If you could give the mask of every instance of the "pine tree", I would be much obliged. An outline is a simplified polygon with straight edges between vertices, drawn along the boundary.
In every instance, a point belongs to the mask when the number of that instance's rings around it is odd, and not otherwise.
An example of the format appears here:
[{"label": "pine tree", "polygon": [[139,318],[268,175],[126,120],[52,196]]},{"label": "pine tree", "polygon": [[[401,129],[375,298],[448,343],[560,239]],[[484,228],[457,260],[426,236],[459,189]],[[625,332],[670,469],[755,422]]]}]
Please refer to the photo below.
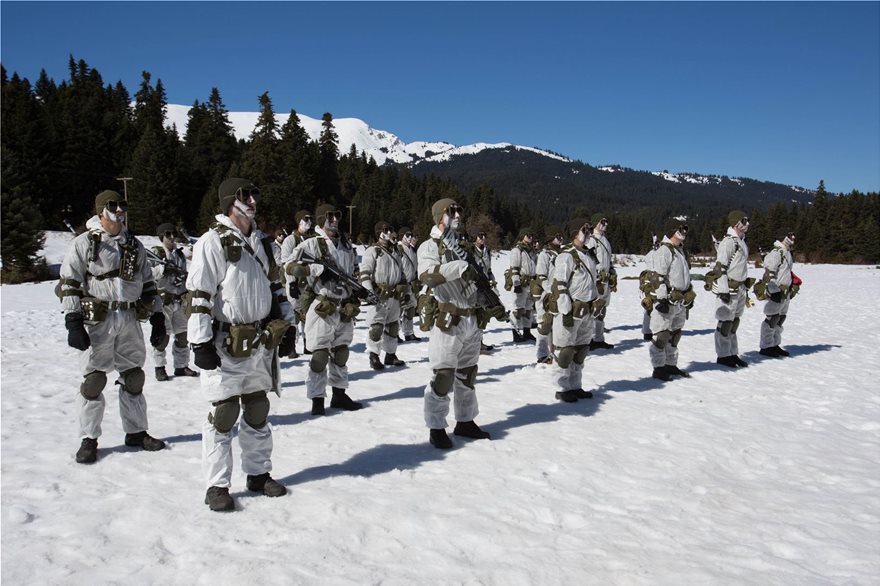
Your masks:
[{"label": "pine tree", "polygon": [[322,123],[323,130],[319,138],[320,158],[316,188],[316,199],[337,206],[345,205],[342,199],[337,166],[339,157],[338,144],[338,138],[335,132],[330,112],[323,114]]},{"label": "pine tree", "polygon": [[[316,144],[310,141],[308,134],[302,126],[299,118],[295,110],[291,110],[288,120],[281,129],[280,149],[282,161],[283,179],[283,189],[290,199],[291,209],[299,209],[314,210],[316,206],[314,188],[318,171],[319,156]],[[284,222],[292,226],[293,217],[286,217]]]},{"label": "pine tree", "polygon": [[258,121],[251,135],[249,144],[242,158],[242,175],[258,186],[262,194],[258,209],[258,217],[262,225],[268,228],[282,225],[285,219],[292,217],[295,213],[293,200],[284,190],[282,160],[279,144],[279,132],[268,91],[259,96],[260,113]]}]

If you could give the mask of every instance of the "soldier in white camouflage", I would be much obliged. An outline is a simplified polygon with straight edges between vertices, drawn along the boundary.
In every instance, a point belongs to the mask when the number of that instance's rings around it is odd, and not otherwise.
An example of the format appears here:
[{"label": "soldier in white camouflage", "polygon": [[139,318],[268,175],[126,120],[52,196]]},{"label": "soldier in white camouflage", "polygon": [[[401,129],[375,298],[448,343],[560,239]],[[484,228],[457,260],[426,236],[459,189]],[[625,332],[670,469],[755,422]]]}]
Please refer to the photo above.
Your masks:
[{"label": "soldier in white camouflage", "polygon": [[165,443],[148,434],[147,406],[143,392],[146,349],[139,319],[150,319],[156,336],[164,336],[165,317],[162,313],[162,306],[144,246],[126,229],[127,202],[115,191],[105,189],[95,199],[95,215],[86,223],[87,231],[77,236],[66,254],[60,270],[62,303],[68,335],[68,345],[80,351],[80,361],[83,377],[77,398],[81,444],[75,456],[78,463],[89,464],[97,461],[97,446],[105,409],[104,389],[109,371],[116,370],[121,377],[117,382],[120,415],[125,436],[125,445],[151,451],[165,449]]},{"label": "soldier in white camouflage", "polygon": [[[793,272],[793,259],[791,251],[795,244],[795,232],[787,230],[784,236],[774,242],[773,249],[763,258],[764,275],[760,283],[763,287],[759,297],[767,300],[764,306],[765,318],[761,325],[760,334],[760,354],[769,357],[787,357],[791,354],[780,346],[784,323],[786,319],[791,299],[797,294],[800,288],[800,280]],[[760,290],[757,282],[754,289]]]},{"label": "soldier in white camouflage", "polygon": [[187,260],[182,249],[176,245],[176,230],[171,223],[163,223],[157,227],[157,235],[160,239],[161,245],[152,248],[157,259],[152,260],[152,271],[163,303],[164,327],[158,331],[154,326],[150,338],[157,382],[170,380],[166,371],[166,350],[173,334],[172,355],[174,368],[173,372],[174,376],[197,377],[198,373],[189,368],[190,350],[187,338],[187,317],[184,299],[186,291]]},{"label": "soldier in white camouflage", "polygon": [[743,211],[735,210],[728,215],[729,228],[717,247],[717,258],[714,270],[717,275],[713,282],[711,289],[717,296],[715,316],[718,322],[714,336],[718,364],[731,368],[746,367],[747,363],[739,357],[737,330],[748,299],[748,290],[751,284],[748,275],[748,246],[744,239],[749,227],[749,219]]},{"label": "soldier in white camouflage", "polygon": [[516,245],[511,251],[509,257],[509,268],[505,274],[505,289],[513,292],[515,296],[512,310],[510,312],[510,320],[514,343],[531,342],[537,341],[531,331],[534,307],[530,287],[531,281],[535,278],[536,260],[533,245],[534,235],[530,229],[522,229],[519,234]]},{"label": "soldier in white camouflage", "polygon": [[[372,316],[366,343],[371,369],[381,370],[388,366],[402,366],[406,364],[396,356],[398,343],[399,323],[401,308],[401,304],[409,302],[412,296],[411,284],[405,277],[402,261],[393,242],[394,229],[388,222],[380,221],[373,226],[377,241],[365,251],[360,267],[359,278],[361,284],[378,295],[379,299]],[[384,363],[380,358],[381,351],[385,352]]]},{"label": "soldier in white camouflage", "polygon": [[590,350],[603,349],[613,349],[613,345],[605,342],[605,320],[612,293],[617,291],[617,276],[613,261],[612,251],[610,243],[606,236],[608,221],[605,215],[600,213],[592,216],[593,231],[587,243],[587,247],[593,250],[598,261],[597,268],[597,285],[599,296],[604,302],[604,306],[595,319],[595,331],[590,346]]},{"label": "soldier in white camouflage", "polygon": [[403,226],[397,232],[398,239],[397,246],[398,253],[406,282],[410,284],[410,294],[406,300],[401,302],[400,333],[403,337],[403,341],[421,341],[420,337],[416,336],[414,332],[414,320],[416,312],[417,299],[421,288],[421,284],[418,279],[418,263],[416,249],[417,240],[413,229],[407,226]]},{"label": "soldier in white camouflage", "polygon": [[530,286],[536,314],[537,330],[536,342],[537,364],[553,364],[552,322],[554,316],[545,310],[545,301],[550,293],[552,282],[549,278],[552,274],[556,260],[565,239],[561,228],[551,226],[548,230],[544,246],[538,254],[536,264],[536,275]]},{"label": "soldier in white camouflage", "polygon": [[475,388],[481,338],[478,323],[478,289],[475,283],[479,276],[478,270],[466,260],[467,254],[459,244],[458,230],[463,229],[464,211],[453,199],[443,198],[434,203],[431,212],[435,223],[428,239],[418,247],[418,268],[420,281],[433,290],[429,309],[419,309],[424,324],[431,324],[429,340],[429,363],[434,375],[424,391],[424,414],[431,444],[440,450],[452,448],[452,442],[445,430],[450,406],[450,393],[454,394],[455,435],[476,439],[489,439],[491,435],[476,424],[475,419],[479,412]]},{"label": "soldier in white camouflage", "polygon": [[[303,306],[313,299],[307,294],[303,294],[308,285],[305,279],[298,279],[286,273],[287,294],[295,313],[296,323],[295,328],[302,334],[304,353],[309,353],[304,331],[305,315],[308,308]],[[295,215],[296,228],[285,238],[281,245],[279,266],[284,266],[284,259],[289,258],[294,248],[300,244],[306,239],[314,236],[312,214],[305,210],[298,210]],[[296,359],[299,355],[295,345],[287,357]]]}]

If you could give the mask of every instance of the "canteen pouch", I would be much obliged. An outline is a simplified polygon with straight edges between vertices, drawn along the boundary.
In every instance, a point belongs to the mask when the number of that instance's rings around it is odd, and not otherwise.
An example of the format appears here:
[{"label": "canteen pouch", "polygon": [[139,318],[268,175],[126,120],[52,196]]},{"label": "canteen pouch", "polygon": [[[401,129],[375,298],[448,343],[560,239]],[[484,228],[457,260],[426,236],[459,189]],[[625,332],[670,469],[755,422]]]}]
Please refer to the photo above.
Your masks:
[{"label": "canteen pouch", "polygon": [[328,298],[324,297],[319,297],[318,303],[315,306],[315,311],[320,317],[325,318],[331,315],[336,310],[337,304],[332,300]]},{"label": "canteen pouch", "polygon": [[92,297],[83,297],[81,300],[81,310],[84,321],[99,323],[106,320],[108,312],[108,307],[107,303]]},{"label": "canteen pouch", "polygon": [[275,349],[281,342],[290,325],[286,320],[280,319],[273,319],[267,324],[262,337],[262,342],[270,351]]},{"label": "canteen pouch", "polygon": [[359,305],[353,302],[347,302],[340,308],[340,318],[342,322],[349,322],[353,320],[360,312]]},{"label": "canteen pouch", "polygon": [[232,357],[239,358],[245,358],[250,357],[258,345],[257,332],[256,326],[252,324],[244,324],[240,325],[231,325],[227,337],[223,340],[223,345],[226,350]]},{"label": "canteen pouch", "polygon": [[420,319],[420,330],[424,332],[430,331],[433,326],[437,316],[438,304],[435,298],[430,293],[426,293],[419,296],[417,304],[417,309]]}]

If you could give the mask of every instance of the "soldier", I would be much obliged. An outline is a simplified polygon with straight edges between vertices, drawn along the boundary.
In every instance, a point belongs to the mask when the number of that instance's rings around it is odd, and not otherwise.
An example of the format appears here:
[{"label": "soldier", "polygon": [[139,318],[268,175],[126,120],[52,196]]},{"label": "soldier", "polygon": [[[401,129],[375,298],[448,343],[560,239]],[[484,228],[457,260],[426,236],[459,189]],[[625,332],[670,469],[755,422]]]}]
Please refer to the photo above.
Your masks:
[{"label": "soldier", "polygon": [[166,371],[166,349],[170,339],[169,333],[174,335],[174,342],[172,346],[172,354],[174,366],[174,376],[197,377],[198,373],[189,368],[190,352],[187,337],[187,320],[186,309],[183,302],[186,291],[187,262],[182,249],[176,246],[175,241],[176,234],[174,226],[169,223],[163,223],[157,227],[157,235],[160,239],[161,245],[152,248],[156,258],[152,266],[152,273],[158,287],[159,295],[163,302],[164,319],[161,328],[153,327],[150,338],[155,366],[155,375],[157,382],[170,380]]},{"label": "soldier", "polygon": [[[650,326],[651,314],[653,310],[653,299],[645,296],[642,303],[644,311],[642,330],[644,341],[651,341],[653,337]],[[645,265],[645,269],[640,275],[640,285],[644,286],[646,276],[654,270],[653,265],[653,258],[660,245],[660,240],[656,235],[652,235],[652,248],[646,254],[644,259]]]},{"label": "soldier", "polygon": [[718,364],[731,368],[746,367],[747,363],[738,356],[738,346],[737,331],[741,316],[745,308],[748,295],[748,248],[744,238],[749,228],[749,219],[743,211],[735,210],[728,215],[729,227],[725,236],[718,244],[715,271],[718,275],[712,285],[712,291],[717,294],[716,312],[717,326],[714,337]]},{"label": "soldier", "polygon": [[[303,295],[303,291],[309,287],[305,279],[297,279],[285,272],[287,283],[287,293],[294,310],[296,322],[295,328],[301,331],[303,338],[303,348],[305,354],[310,354],[307,345],[304,332],[305,314],[308,308],[306,304],[311,302],[312,297],[308,295]],[[288,236],[284,240],[281,247],[279,266],[283,266],[283,260],[289,257],[293,250],[297,246],[307,238],[314,236],[312,230],[313,222],[311,214],[305,210],[299,210],[295,215],[296,229]],[[295,346],[287,357],[296,359],[299,355]]]},{"label": "soldier", "polygon": [[490,434],[480,429],[474,420],[479,412],[474,386],[480,349],[480,339],[476,308],[478,292],[475,282],[479,276],[476,269],[466,261],[467,254],[459,245],[457,231],[463,227],[463,209],[453,199],[443,198],[434,203],[431,210],[434,223],[429,238],[418,247],[418,271],[421,282],[433,289],[433,299],[437,303],[428,311],[420,309],[424,326],[430,323],[429,348],[429,361],[434,375],[425,389],[424,412],[430,443],[438,449],[449,449],[453,445],[445,430],[450,406],[449,392],[454,392],[455,435],[478,439],[490,439]]},{"label": "soldier", "polygon": [[295,341],[295,333],[288,328],[294,319],[271,250],[271,237],[261,241],[254,218],[260,197],[260,191],[250,180],[230,177],[221,183],[218,192],[221,213],[208,231],[195,244],[187,285],[191,302],[191,315],[188,322],[188,337],[193,346],[196,365],[201,368],[201,387],[213,407],[202,429],[203,465],[207,489],[204,502],[214,511],[234,511],[234,501],[230,494],[233,459],[231,443],[237,423],[242,469],[247,476],[246,489],[272,497],[284,496],[288,489],[271,478],[273,444],[272,429],[267,420],[270,408],[267,390],[279,391],[277,353],[286,354]]},{"label": "soldier", "polygon": [[410,294],[406,300],[401,303],[400,330],[404,341],[422,341],[414,332],[414,319],[416,311],[416,301],[422,284],[418,281],[418,264],[416,250],[416,236],[410,227],[403,226],[396,232],[400,237],[397,248],[404,275],[404,279],[410,286]]},{"label": "soldier", "polygon": [[516,245],[510,252],[509,270],[505,273],[506,280],[505,289],[513,291],[515,295],[514,308],[510,313],[510,319],[512,327],[514,343],[531,342],[536,340],[531,332],[533,305],[530,289],[530,283],[535,275],[535,259],[532,247],[533,236],[529,230],[522,230],[520,234]]},{"label": "soldier", "polygon": [[554,375],[559,389],[555,395],[559,401],[570,402],[593,397],[592,392],[582,389],[582,374],[584,362],[589,353],[589,345],[595,329],[595,316],[603,307],[603,300],[599,297],[597,287],[597,260],[593,251],[586,246],[593,228],[587,218],[570,221],[569,230],[572,240],[557,256],[552,273],[551,302],[547,304],[554,315],[552,327],[557,353]]},{"label": "soldier", "polygon": [[116,191],[104,190],[95,199],[96,214],[86,224],[88,230],[75,238],[64,259],[60,272],[61,293],[69,346],[81,351],[80,356],[83,378],[79,391],[78,404],[81,445],[76,454],[76,462],[85,464],[94,463],[97,458],[97,440],[100,436],[105,404],[103,393],[109,370],[116,369],[120,375],[118,395],[125,445],[155,452],[165,448],[165,443],[148,435],[147,405],[143,392],[145,377],[143,369],[146,353],[142,329],[138,319],[151,315],[155,335],[164,336],[165,321],[160,300],[143,245],[127,231],[126,224],[127,203]]},{"label": "soldier", "polygon": [[[795,232],[787,231],[782,239],[775,241],[773,249],[765,255],[763,262],[765,271],[761,282],[767,302],[764,307],[765,320],[761,323],[760,336],[760,355],[772,357],[788,357],[790,353],[780,347],[783,328],[791,299],[797,294],[800,284],[795,284],[796,275],[792,273],[793,263],[791,251],[795,243]],[[760,284],[755,284],[756,292]]]},{"label": "soldier", "polygon": [[[494,290],[496,289],[496,282],[491,265],[491,251],[488,245],[486,232],[480,229],[475,229],[473,235],[473,251],[475,259]],[[480,350],[481,354],[490,354],[495,351],[495,346],[483,343],[481,338],[481,345]]]},{"label": "soldier", "polygon": [[602,214],[594,214],[592,218],[593,232],[586,246],[593,250],[598,261],[597,269],[598,273],[597,287],[599,292],[600,298],[604,300],[604,306],[595,319],[595,331],[590,346],[590,350],[603,349],[613,349],[613,345],[605,342],[605,318],[612,292],[617,292],[617,278],[616,271],[613,265],[611,246],[605,234],[608,226],[608,219]]},{"label": "soldier", "polygon": [[281,262],[282,245],[287,233],[283,228],[277,228],[274,233],[274,239],[271,244],[271,248],[274,260],[277,266],[280,266]]},{"label": "soldier", "polygon": [[331,407],[350,411],[361,409],[363,405],[352,400],[345,392],[349,385],[347,364],[354,326],[353,320],[359,313],[360,300],[354,296],[352,287],[328,267],[334,268],[350,278],[357,270],[355,250],[349,238],[338,228],[342,212],[327,203],[317,207],[315,218],[316,222],[315,237],[304,240],[284,260],[286,273],[296,278],[307,280],[307,291],[314,299],[307,308],[304,334],[309,341],[312,351],[306,383],[307,397],[312,400],[311,415],[324,415],[327,383],[332,387]]},{"label": "soldier", "polygon": [[[359,275],[359,279],[366,288],[378,294],[380,301],[375,307],[366,342],[370,365],[375,370],[382,370],[386,366],[402,366],[406,364],[396,356],[398,342],[399,324],[401,303],[409,301],[411,294],[411,286],[405,278],[403,268],[396,248],[392,242],[394,231],[390,224],[384,221],[378,221],[373,228],[378,241],[365,251]],[[379,353],[382,349],[386,353],[384,363],[380,360]]]},{"label": "soldier", "polygon": [[545,245],[538,255],[536,265],[536,276],[531,285],[531,291],[535,307],[537,326],[537,337],[536,347],[538,364],[553,364],[552,322],[553,318],[552,314],[546,311],[544,302],[550,292],[552,281],[548,278],[552,273],[557,256],[564,241],[563,231],[556,227],[550,227]]},{"label": "soldier", "polygon": [[653,369],[652,378],[670,382],[672,376],[690,377],[688,373],[678,368],[678,344],[682,335],[682,329],[696,296],[691,285],[689,262],[683,249],[683,245],[688,233],[688,226],[681,221],[673,220],[667,226],[661,246],[654,252],[651,271],[647,277],[651,284],[653,296],[656,302],[651,318],[652,343],[649,347],[649,353]]}]

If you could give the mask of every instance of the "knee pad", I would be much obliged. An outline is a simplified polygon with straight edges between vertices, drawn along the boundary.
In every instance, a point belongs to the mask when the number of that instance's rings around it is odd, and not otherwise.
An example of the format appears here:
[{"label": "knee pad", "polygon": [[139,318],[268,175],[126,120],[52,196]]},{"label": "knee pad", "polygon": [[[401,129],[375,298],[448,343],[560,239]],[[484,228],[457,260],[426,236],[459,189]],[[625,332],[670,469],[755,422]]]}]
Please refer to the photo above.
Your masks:
[{"label": "knee pad", "polygon": [[740,324],[740,319],[741,318],[737,317],[732,321],[731,333],[734,334],[737,332],[739,324]]},{"label": "knee pad", "polygon": [[586,358],[589,353],[589,345],[580,345],[575,347],[575,352],[573,358],[573,362],[579,364],[583,364]]},{"label": "knee pad", "polygon": [[431,382],[432,391],[439,396],[446,396],[453,387],[455,373],[455,369],[448,368],[434,370],[434,376]]},{"label": "knee pad", "polygon": [[221,433],[228,433],[232,428],[238,419],[240,412],[239,397],[232,397],[222,401],[214,403],[214,411],[208,415],[208,421],[214,426],[215,430]]},{"label": "knee pad", "polygon": [[767,323],[770,328],[774,328],[780,324],[780,314],[770,315],[765,318],[765,322]]},{"label": "knee pad", "polygon": [[107,382],[107,375],[102,371],[94,371],[86,374],[82,383],[81,382],[80,392],[83,397],[88,400],[96,400],[100,395]]},{"label": "knee pad", "polygon": [[333,360],[334,364],[340,367],[344,367],[346,365],[349,358],[350,351],[348,345],[342,345],[336,347],[332,349],[333,355]]},{"label": "knee pad", "polygon": [[670,341],[672,337],[672,332],[668,330],[664,330],[657,333],[652,337],[652,343],[655,347],[659,349],[663,349]]},{"label": "knee pad", "polygon": [[682,331],[683,330],[679,329],[673,332],[670,341],[670,345],[676,348],[682,336]]},{"label": "knee pad", "polygon": [[326,369],[329,359],[329,353],[327,349],[320,349],[313,351],[309,364],[311,370],[316,373],[321,373]]},{"label": "knee pad", "polygon": [[153,347],[160,352],[164,352],[171,338],[167,335],[164,335]]},{"label": "knee pad", "polygon": [[174,345],[178,348],[186,348],[188,344],[187,335],[185,331],[175,335],[174,340]]},{"label": "knee pad", "polygon": [[243,407],[243,419],[252,427],[256,429],[262,429],[266,424],[268,415],[270,408],[270,403],[265,390],[240,396]]},{"label": "knee pad", "polygon": [[477,365],[472,366],[467,368],[457,369],[457,377],[460,382],[473,390],[477,372]]},{"label": "knee pad", "polygon": [[126,392],[132,395],[137,395],[142,393],[145,380],[145,372],[140,368],[133,368],[121,373]]},{"label": "knee pad", "polygon": [[780,314],[779,317],[778,326],[782,326],[785,321],[786,317],[786,314]]},{"label": "knee pad", "polygon": [[573,346],[566,346],[558,349],[557,358],[557,362],[560,367],[564,369],[569,367],[575,356],[577,349]]},{"label": "knee pad", "polygon": [[384,327],[384,324],[379,323],[375,323],[370,325],[368,332],[369,339],[374,342],[377,342],[381,340]]},{"label": "knee pad", "polygon": [[395,321],[389,324],[386,324],[385,333],[389,336],[393,338],[397,337],[399,333],[399,322]]},{"label": "knee pad", "polygon": [[733,321],[722,321],[718,323],[717,330],[721,335],[726,337],[730,335],[732,331],[733,327]]}]

